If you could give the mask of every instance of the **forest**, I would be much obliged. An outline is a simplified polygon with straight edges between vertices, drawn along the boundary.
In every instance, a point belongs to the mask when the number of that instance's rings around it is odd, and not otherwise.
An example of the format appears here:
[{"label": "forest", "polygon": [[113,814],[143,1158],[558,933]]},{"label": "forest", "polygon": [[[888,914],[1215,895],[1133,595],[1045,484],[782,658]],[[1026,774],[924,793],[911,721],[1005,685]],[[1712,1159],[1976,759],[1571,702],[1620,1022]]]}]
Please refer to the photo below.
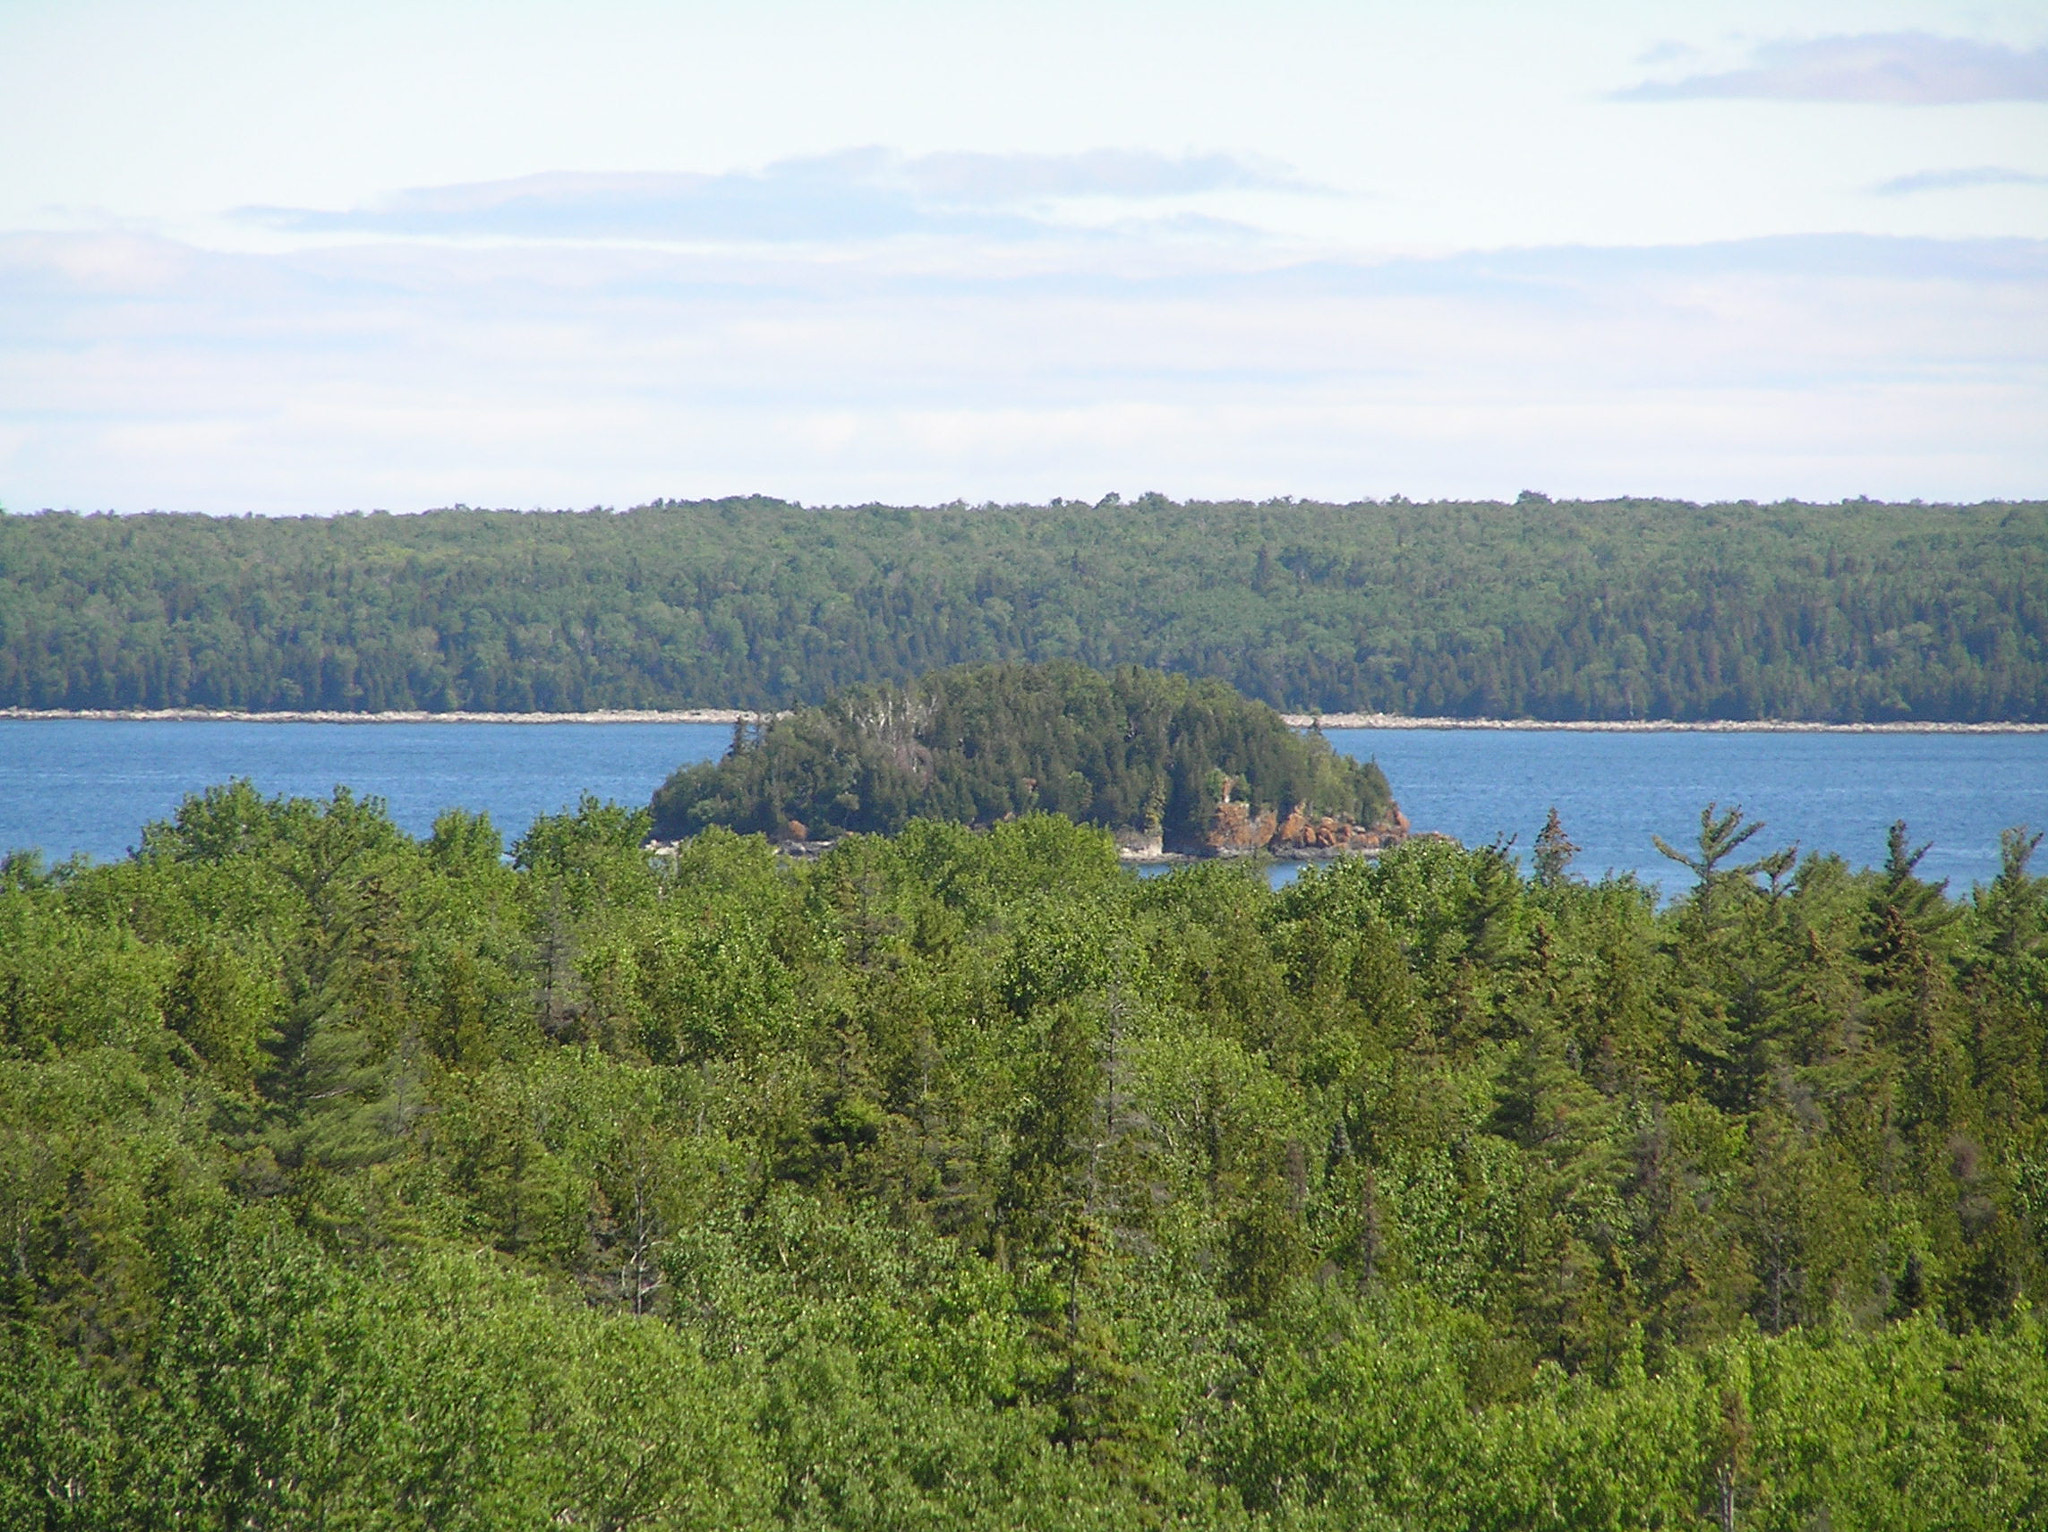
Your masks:
[{"label": "forest", "polygon": [[1520,1528],[2007,1528],[2048,1522],[2048,883],[2029,869],[2038,836],[2008,833],[1997,878],[1966,892],[1925,883],[1903,824],[1866,869],[1780,847],[1737,809],[1713,806],[1669,838],[1693,880],[1669,905],[1630,879],[1577,879],[1566,825],[1544,825],[1527,875],[1506,849],[1421,839],[1271,886],[1257,865],[1211,860],[1145,879],[1119,866],[1110,833],[1051,814],[848,836],[811,861],[719,827],[651,853],[649,813],[588,800],[505,841],[487,819],[452,810],[414,840],[372,799],[268,800],[238,781],[191,798],[120,863],[5,861],[0,891],[0,1523],[11,1528]]},{"label": "forest", "polygon": [[653,796],[654,832],[684,837],[715,825],[782,838],[900,831],[913,817],[983,826],[1036,811],[1149,837],[1169,849],[1197,853],[1211,848],[1220,803],[1240,802],[1271,839],[1280,819],[1294,812],[1372,828],[1395,809],[1381,769],[1337,754],[1318,732],[1298,735],[1270,707],[1244,699],[1226,685],[1127,666],[1105,676],[1068,661],[1045,665],[985,664],[938,670],[905,687],[856,688],[757,727],[736,726],[732,748],[722,760],[681,767]]},{"label": "forest", "polygon": [[1069,659],[1103,670],[1133,664],[1216,679],[1282,709],[1562,719],[2048,721],[2048,503],[1714,505],[1639,498],[1577,503],[1526,493],[1514,503],[1175,502],[1157,494],[1090,505],[809,508],[759,496],[558,514],[456,510],[293,519],[47,514],[0,516],[0,707],[562,711],[683,706],[786,708],[856,685],[901,684],[940,666],[980,661]]}]

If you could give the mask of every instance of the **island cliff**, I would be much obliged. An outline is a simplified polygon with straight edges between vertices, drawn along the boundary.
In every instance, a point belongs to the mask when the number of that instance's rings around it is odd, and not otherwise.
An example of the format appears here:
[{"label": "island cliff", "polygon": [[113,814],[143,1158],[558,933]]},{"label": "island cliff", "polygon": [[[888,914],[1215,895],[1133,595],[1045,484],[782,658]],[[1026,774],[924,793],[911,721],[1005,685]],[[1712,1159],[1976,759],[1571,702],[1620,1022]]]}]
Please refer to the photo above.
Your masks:
[{"label": "island cliff", "polygon": [[1405,814],[1390,800],[1377,820],[1364,824],[1344,814],[1315,814],[1297,803],[1283,814],[1272,808],[1258,809],[1230,797],[1231,784],[1226,785],[1200,849],[1206,854],[1229,856],[1264,852],[1287,859],[1312,859],[1348,854],[1374,854],[1407,838],[1411,826]]}]

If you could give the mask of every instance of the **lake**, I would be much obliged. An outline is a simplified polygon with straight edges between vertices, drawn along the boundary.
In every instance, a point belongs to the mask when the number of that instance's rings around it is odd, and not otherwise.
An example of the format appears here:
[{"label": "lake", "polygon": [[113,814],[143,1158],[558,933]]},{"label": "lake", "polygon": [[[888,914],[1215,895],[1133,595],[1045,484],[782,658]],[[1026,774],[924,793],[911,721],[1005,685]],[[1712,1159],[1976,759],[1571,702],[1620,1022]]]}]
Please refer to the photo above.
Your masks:
[{"label": "lake", "polygon": [[1738,804],[1768,825],[1745,852],[1797,842],[1805,850],[1839,853],[1856,866],[1882,863],[1889,824],[1905,819],[1915,843],[1933,843],[1919,869],[1924,877],[1951,880],[1958,892],[1997,873],[1999,831],[2017,823],[2048,828],[2048,734],[1485,730],[1421,729],[1328,730],[1333,745],[1348,754],[1378,760],[1416,829],[1438,829],[1473,844],[1512,834],[1524,858],[1553,803],[1580,854],[1572,870],[1585,877],[1628,870],[1675,893],[1690,885],[1690,875],[1654,851],[1652,833],[1684,849],[1697,837],[1699,811],[1708,803]]},{"label": "lake", "polygon": [[[1478,844],[1513,835],[1524,854],[1554,803],[1581,852],[1575,872],[1632,871],[1675,892],[1689,880],[1651,847],[1651,833],[1688,844],[1706,801],[1739,802],[1770,825],[1755,847],[1798,841],[1804,849],[1838,852],[1859,866],[1882,860],[1887,825],[1905,818],[1916,841],[1933,841],[1921,872],[1962,889],[1995,873],[1999,830],[2015,823],[2048,828],[2048,734],[1562,731],[1501,729],[1382,728],[1326,731],[1336,749],[1380,761],[1413,825]],[[421,835],[444,806],[486,811],[512,839],[538,814],[572,806],[581,792],[639,805],[677,764],[721,755],[731,736],[724,724],[288,723],[0,719],[0,848],[38,848],[53,861],[79,851],[102,860],[126,855],[148,820],[170,816],[184,795],[234,776],[249,776],[264,793],[326,797],[338,783],[384,799],[399,825]]]}]

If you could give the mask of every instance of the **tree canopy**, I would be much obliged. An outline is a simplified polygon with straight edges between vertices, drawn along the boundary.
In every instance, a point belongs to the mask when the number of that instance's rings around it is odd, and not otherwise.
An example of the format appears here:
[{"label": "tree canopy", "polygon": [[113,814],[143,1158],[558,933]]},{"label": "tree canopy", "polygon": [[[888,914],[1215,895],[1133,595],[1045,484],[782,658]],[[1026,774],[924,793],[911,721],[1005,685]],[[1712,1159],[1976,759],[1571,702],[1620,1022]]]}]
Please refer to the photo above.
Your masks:
[{"label": "tree canopy", "polygon": [[1967,894],[1926,883],[1903,825],[1874,869],[1783,856],[1720,805],[1675,846],[1700,884],[1665,910],[1632,880],[1577,880],[1561,823],[1536,881],[1501,850],[1418,840],[1271,888],[1255,869],[1213,860],[1144,881],[1118,866],[1110,834],[1051,814],[848,837],[811,862],[719,827],[650,855],[647,813],[587,800],[505,844],[488,820],[452,811],[416,841],[368,800],[266,800],[240,782],[192,798],[122,863],[0,866],[0,1525],[27,1528],[1246,1528],[2003,1528],[2048,1522],[2048,883],[2029,867],[2038,836],[2007,835],[1999,877]]},{"label": "tree canopy", "polygon": [[0,706],[539,711],[682,706],[788,708],[854,685],[901,684],[933,668],[974,661],[1071,659],[1104,670],[1130,663],[1225,680],[1248,695],[1291,710],[1590,719],[2048,720],[2048,503],[1714,505],[1647,499],[1454,503],[1176,502],[1150,495],[1101,505],[807,508],[760,497],[565,514],[474,511],[267,520],[169,516],[0,516]]},{"label": "tree canopy", "polygon": [[752,735],[740,729],[725,759],[682,767],[657,792],[652,803],[656,834],[688,835],[713,825],[781,836],[793,821],[813,835],[898,832],[913,817],[982,825],[1042,810],[1115,830],[1152,831],[1173,847],[1200,848],[1225,798],[1282,816],[1293,809],[1371,826],[1394,808],[1380,768],[1339,756],[1319,734],[1299,735],[1266,705],[1244,699],[1226,685],[1127,666],[1105,676],[1068,661],[1045,665],[983,664],[937,671],[906,686],[855,689],[776,720]]}]

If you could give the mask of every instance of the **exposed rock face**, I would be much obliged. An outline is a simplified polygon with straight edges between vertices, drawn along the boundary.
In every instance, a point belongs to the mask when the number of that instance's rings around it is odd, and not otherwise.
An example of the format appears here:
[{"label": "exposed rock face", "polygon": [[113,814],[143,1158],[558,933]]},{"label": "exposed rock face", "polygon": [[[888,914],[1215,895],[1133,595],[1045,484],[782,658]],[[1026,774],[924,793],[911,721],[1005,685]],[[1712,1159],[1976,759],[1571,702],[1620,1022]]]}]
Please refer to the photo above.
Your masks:
[{"label": "exposed rock face", "polygon": [[1376,852],[1406,840],[1410,832],[1410,822],[1397,805],[1376,824],[1368,827],[1328,816],[1311,819],[1298,806],[1280,823],[1266,848],[1276,853],[1310,854],[1315,853]]},{"label": "exposed rock face", "polygon": [[1214,855],[1246,855],[1265,848],[1273,839],[1279,825],[1278,816],[1270,809],[1253,812],[1249,805],[1231,800],[1227,796],[1216,807],[1209,832],[1205,839],[1204,849]]},{"label": "exposed rock face", "polygon": [[1234,856],[1264,851],[1277,855],[1300,857],[1377,852],[1407,839],[1411,824],[1396,804],[1376,825],[1364,826],[1340,817],[1324,816],[1312,818],[1298,805],[1282,817],[1272,810],[1257,810],[1231,798],[1231,784],[1226,781],[1201,849],[1209,855]]},{"label": "exposed rock face", "polygon": [[1120,859],[1136,861],[1152,861],[1164,859],[1162,831],[1156,824],[1144,830],[1118,829],[1114,833]]}]

